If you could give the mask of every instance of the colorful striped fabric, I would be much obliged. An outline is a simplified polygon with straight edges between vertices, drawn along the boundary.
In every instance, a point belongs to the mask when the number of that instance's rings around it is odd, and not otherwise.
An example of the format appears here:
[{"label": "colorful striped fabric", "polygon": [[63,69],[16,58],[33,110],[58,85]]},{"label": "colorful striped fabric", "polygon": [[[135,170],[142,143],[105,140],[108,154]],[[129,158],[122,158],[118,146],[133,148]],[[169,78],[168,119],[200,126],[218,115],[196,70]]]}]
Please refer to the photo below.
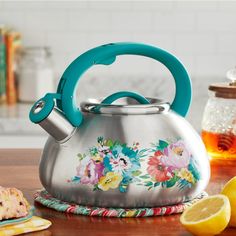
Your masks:
[{"label": "colorful striped fabric", "polygon": [[10,236],[24,234],[26,233],[38,231],[46,229],[51,226],[51,222],[49,221],[36,216],[33,216],[32,218],[25,222],[12,225],[11,225],[0,227],[0,236]]},{"label": "colorful striped fabric", "polygon": [[45,190],[40,190],[35,193],[34,197],[36,202],[38,202],[45,206],[56,210],[62,212],[77,214],[82,215],[92,216],[111,217],[146,217],[151,216],[168,215],[178,213],[182,213],[184,209],[201,199],[207,196],[207,192],[203,192],[193,200],[175,205],[159,207],[149,208],[132,208],[128,209],[120,208],[108,208],[98,207],[84,206],[73,204],[68,203],[60,200],[53,197]]}]

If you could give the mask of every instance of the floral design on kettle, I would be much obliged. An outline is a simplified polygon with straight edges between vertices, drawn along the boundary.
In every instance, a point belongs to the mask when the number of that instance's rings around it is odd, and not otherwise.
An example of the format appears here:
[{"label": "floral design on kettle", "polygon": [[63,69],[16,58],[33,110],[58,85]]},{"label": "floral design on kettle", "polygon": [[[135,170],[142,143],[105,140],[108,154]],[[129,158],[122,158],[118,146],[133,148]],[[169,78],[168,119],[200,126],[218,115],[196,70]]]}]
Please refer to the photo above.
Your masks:
[{"label": "floral design on kettle", "polygon": [[126,192],[130,183],[134,183],[138,185],[145,186],[150,190],[158,186],[165,188],[169,188],[175,185],[181,190],[186,188],[190,188],[200,180],[200,174],[198,170],[197,165],[182,139],[174,142],[170,142],[159,140],[156,144],[152,144],[150,148],[146,149],[139,149],[139,143],[135,142],[132,147],[127,146],[127,144],[123,144],[118,141],[114,141],[110,139],[106,140],[102,137],[97,138],[97,146],[91,147],[87,153],[77,155],[79,159],[79,163],[76,169],[76,176],[67,182],[72,182],[87,185],[92,185],[94,190],[99,190],[106,191],[112,189],[118,189],[122,192]]}]

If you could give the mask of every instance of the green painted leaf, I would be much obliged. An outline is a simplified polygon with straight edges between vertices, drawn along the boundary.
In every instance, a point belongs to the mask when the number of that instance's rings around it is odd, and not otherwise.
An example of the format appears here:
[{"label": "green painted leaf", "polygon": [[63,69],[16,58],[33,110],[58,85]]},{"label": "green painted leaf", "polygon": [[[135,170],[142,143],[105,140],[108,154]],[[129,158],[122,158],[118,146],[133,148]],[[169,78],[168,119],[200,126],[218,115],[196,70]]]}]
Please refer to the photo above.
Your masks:
[{"label": "green painted leaf", "polygon": [[134,171],[132,173],[133,176],[139,176],[142,172],[138,170]]},{"label": "green painted leaf", "polygon": [[192,174],[194,177],[196,181],[200,180],[200,174],[197,168],[192,161],[191,161],[188,167],[188,169]]},{"label": "green painted leaf", "polygon": [[98,149],[95,147],[93,147],[89,149],[89,153],[92,155],[96,155],[98,153]]},{"label": "green painted leaf", "polygon": [[169,188],[174,186],[176,182],[173,178],[172,180],[166,182],[166,187]]},{"label": "green painted leaf", "polygon": [[99,143],[103,143],[104,139],[101,135],[100,137],[97,138],[97,142]]},{"label": "green painted leaf", "polygon": [[133,182],[141,182],[141,179],[140,179],[136,177],[134,177],[133,180]]},{"label": "green painted leaf", "polygon": [[154,187],[156,187],[160,185],[160,182],[156,182],[154,185]]},{"label": "green painted leaf", "polygon": [[70,180],[73,182],[75,182],[79,183],[81,178],[77,176],[75,176]]},{"label": "green painted leaf", "polygon": [[98,184],[97,184],[95,185],[94,186],[93,191],[99,190]]},{"label": "green painted leaf", "polygon": [[114,146],[113,145],[113,141],[111,140],[107,140],[106,145],[110,147]]},{"label": "green painted leaf", "polygon": [[128,184],[121,184],[119,187],[120,192],[124,192],[122,193],[127,192]]},{"label": "green painted leaf", "polygon": [[181,190],[188,188],[189,188],[193,185],[186,180],[182,179],[178,182],[178,186],[180,189]]},{"label": "green painted leaf", "polygon": [[141,175],[143,176],[138,176],[143,179],[148,179],[149,177],[149,175]]},{"label": "green painted leaf", "polygon": [[163,150],[169,145],[166,141],[162,140],[159,140],[158,150],[159,148],[159,150]]},{"label": "green painted leaf", "polygon": [[161,185],[163,188],[166,187],[166,182],[162,182]]},{"label": "green painted leaf", "polygon": [[166,183],[166,187],[169,188],[174,186],[179,179],[179,177],[177,177],[176,175],[168,181],[164,182]]},{"label": "green painted leaf", "polygon": [[153,186],[153,182],[149,181],[150,182],[145,182],[145,186]]},{"label": "green painted leaf", "polygon": [[80,161],[84,159],[86,156],[86,154],[84,154],[78,153],[77,156],[78,157]]},{"label": "green painted leaf", "polygon": [[146,156],[149,150],[150,149],[143,149],[139,151],[138,154],[141,158],[142,157]]}]

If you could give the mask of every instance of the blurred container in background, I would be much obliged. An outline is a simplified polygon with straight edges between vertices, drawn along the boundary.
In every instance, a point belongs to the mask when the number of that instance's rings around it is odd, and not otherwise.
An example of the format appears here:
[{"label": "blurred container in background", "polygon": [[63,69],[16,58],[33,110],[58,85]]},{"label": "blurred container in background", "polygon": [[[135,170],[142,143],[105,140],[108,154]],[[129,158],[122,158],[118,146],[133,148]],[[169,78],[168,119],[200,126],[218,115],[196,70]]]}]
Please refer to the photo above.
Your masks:
[{"label": "blurred container in background", "polygon": [[19,101],[22,102],[33,102],[38,99],[45,95],[45,93],[54,91],[54,78],[52,66],[51,53],[49,48],[45,47],[28,47],[24,49],[19,66],[18,79],[19,79],[18,83]]},{"label": "blurred container in background", "polygon": [[221,158],[225,159],[234,158],[236,161],[236,68],[228,71],[227,76],[231,81],[230,83],[221,83],[211,84],[209,87],[209,93],[210,97],[205,108],[202,125],[202,137],[206,147],[209,154],[212,158]]},{"label": "blurred container in background", "polygon": [[5,103],[6,101],[6,50],[5,37],[6,31],[4,26],[0,26],[0,104]]},{"label": "blurred container in background", "polygon": [[17,31],[10,29],[8,29],[6,35],[6,85],[6,92],[7,104],[10,105],[14,105],[18,101],[17,84],[17,69],[20,58],[20,54],[22,49],[22,39],[21,34]]}]

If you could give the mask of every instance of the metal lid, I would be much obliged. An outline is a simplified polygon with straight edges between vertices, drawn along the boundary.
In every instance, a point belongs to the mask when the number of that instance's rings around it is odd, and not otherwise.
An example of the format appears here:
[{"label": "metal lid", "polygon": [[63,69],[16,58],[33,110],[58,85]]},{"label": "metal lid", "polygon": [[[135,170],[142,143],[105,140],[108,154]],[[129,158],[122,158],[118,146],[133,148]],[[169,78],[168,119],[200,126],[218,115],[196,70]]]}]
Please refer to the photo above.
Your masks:
[{"label": "metal lid", "polygon": [[211,91],[214,91],[216,97],[226,98],[230,99],[231,98],[236,98],[236,66],[235,68],[228,71],[226,75],[227,77],[230,81],[229,83],[225,82],[226,83],[218,83],[212,84],[207,88]]},{"label": "metal lid", "polygon": [[123,100],[122,104],[104,104],[100,102],[102,102],[104,98],[100,98],[102,99],[89,99],[86,101],[81,103],[81,108],[83,112],[88,112],[90,113],[101,114],[132,115],[154,114],[158,114],[163,113],[169,111],[170,107],[170,104],[155,98],[147,98],[150,102],[150,104],[140,104],[133,100],[134,99],[127,98],[123,99]]}]

